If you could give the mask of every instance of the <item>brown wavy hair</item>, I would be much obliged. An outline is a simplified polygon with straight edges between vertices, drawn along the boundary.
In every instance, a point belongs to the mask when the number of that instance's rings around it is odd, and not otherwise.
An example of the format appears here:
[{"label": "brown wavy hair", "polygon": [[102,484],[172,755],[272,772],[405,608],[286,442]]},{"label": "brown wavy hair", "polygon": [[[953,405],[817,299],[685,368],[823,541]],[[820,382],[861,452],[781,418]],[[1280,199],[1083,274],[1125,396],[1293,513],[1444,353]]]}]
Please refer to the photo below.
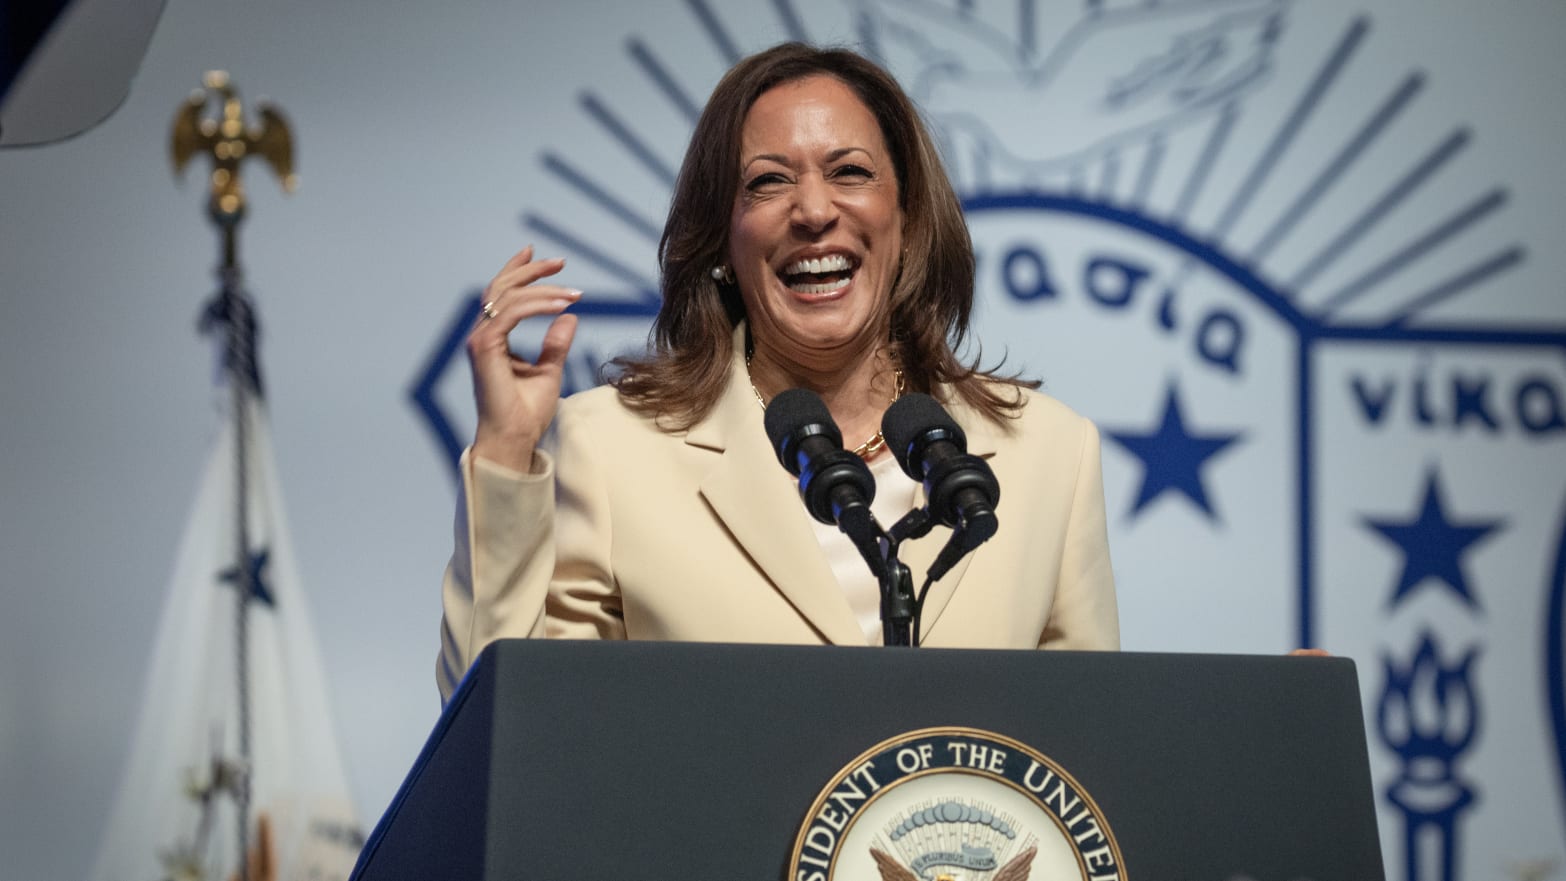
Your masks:
[{"label": "brown wavy hair", "polygon": [[709,271],[725,261],[733,203],[739,187],[743,122],[752,104],[775,86],[818,75],[833,76],[853,90],[878,121],[896,172],[906,251],[890,294],[891,338],[909,389],[928,392],[940,385],[949,385],[962,400],[996,423],[1017,415],[1023,405],[1018,386],[1037,387],[1038,383],[1000,375],[960,361],[956,353],[966,339],[974,295],[975,258],[961,206],[915,105],[889,73],[854,51],[784,43],[741,60],[719,81],[696,125],[677,180],[659,249],[663,301],[650,335],[650,354],[642,359],[621,357],[612,362],[619,373],[611,379],[627,406],[675,430],[687,429],[709,414],[726,385],[732,357],[732,330],[746,314],[737,284],[715,282]]}]

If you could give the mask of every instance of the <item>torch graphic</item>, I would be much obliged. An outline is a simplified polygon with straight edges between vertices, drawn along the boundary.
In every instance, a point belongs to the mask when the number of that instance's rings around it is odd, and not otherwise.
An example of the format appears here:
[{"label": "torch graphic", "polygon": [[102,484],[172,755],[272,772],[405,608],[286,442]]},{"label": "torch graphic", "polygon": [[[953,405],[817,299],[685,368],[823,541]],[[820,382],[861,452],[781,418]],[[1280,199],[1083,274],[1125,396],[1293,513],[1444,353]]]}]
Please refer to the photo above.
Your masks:
[{"label": "torch graphic", "polygon": [[1469,674],[1479,649],[1473,647],[1455,666],[1444,666],[1432,635],[1426,631],[1412,661],[1403,667],[1383,654],[1386,681],[1378,708],[1378,725],[1383,742],[1402,758],[1402,774],[1386,788],[1389,800],[1405,814],[1406,881],[1452,881],[1456,877],[1457,819],[1459,812],[1472,805],[1476,797],[1473,787],[1457,776],[1454,766],[1458,757],[1472,745],[1479,727],[1479,712]]}]

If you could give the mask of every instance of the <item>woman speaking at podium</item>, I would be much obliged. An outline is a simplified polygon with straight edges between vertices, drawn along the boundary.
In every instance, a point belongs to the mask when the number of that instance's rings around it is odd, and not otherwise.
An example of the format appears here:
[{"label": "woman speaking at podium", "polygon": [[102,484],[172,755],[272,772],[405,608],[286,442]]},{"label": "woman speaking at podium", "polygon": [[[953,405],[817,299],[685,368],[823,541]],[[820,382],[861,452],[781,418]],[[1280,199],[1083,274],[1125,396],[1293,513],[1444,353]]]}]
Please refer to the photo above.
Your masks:
[{"label": "woman speaking at podium", "polygon": [[[467,340],[479,416],[475,439],[462,458],[454,553],[444,579],[439,685],[446,698],[486,643],[506,636],[861,645],[881,643],[879,583],[844,534],[812,520],[763,429],[764,405],[786,389],[806,388],[820,395],[850,450],[865,460],[875,480],[873,513],[885,525],[924,503],[922,488],[900,470],[880,433],[882,414],[902,394],[922,391],[941,401],[966,436],[967,452],[987,460],[1005,494],[998,533],[932,585],[922,610],[922,643],[940,647],[1113,649],[1118,646],[1117,612],[1106,533],[1098,433],[1091,423],[1024,382],[958,359],[974,300],[974,258],[961,207],[915,107],[889,74],[853,52],[784,44],[744,59],[722,78],[699,119],[677,181],[659,250],[662,302],[645,358],[617,360],[612,383],[560,401],[561,372],[577,323],[567,310],[582,294],[553,280],[564,264],[525,249],[508,261],[486,289],[482,315]],[[513,355],[506,339],[520,321],[554,315],[535,362]],[[899,558],[921,579],[950,534],[938,526],[929,536],[903,544]],[[557,441],[551,454],[539,446],[552,421]]]}]

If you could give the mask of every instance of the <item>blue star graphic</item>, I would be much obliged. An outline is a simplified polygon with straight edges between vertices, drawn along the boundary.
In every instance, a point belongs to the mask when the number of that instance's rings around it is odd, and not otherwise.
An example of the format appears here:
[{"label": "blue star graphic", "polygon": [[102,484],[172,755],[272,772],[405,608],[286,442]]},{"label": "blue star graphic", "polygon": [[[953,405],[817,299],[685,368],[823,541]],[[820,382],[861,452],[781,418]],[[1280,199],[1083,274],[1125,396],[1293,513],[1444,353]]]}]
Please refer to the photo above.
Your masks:
[{"label": "blue star graphic", "polygon": [[[267,587],[266,568],[269,561],[269,549],[264,548],[248,555],[248,568],[249,580],[252,587],[251,600],[275,609],[275,598]],[[237,567],[230,567],[219,574],[220,581],[236,586],[240,579]]]},{"label": "blue star graphic", "polygon": [[1442,493],[1436,471],[1428,473],[1420,511],[1409,521],[1378,520],[1367,517],[1362,522],[1402,550],[1405,560],[1401,575],[1388,605],[1393,608],[1421,585],[1433,582],[1446,584],[1466,604],[1476,609],[1480,606],[1471,591],[1461,565],[1461,559],[1466,550],[1504,524],[1504,520],[1458,522],[1447,517],[1442,500]]},{"label": "blue star graphic", "polygon": [[1144,472],[1141,486],[1131,513],[1134,517],[1165,492],[1174,491],[1184,495],[1213,521],[1219,520],[1202,481],[1201,470],[1208,460],[1242,437],[1242,433],[1195,434],[1187,430],[1177,390],[1172,383],[1168,390],[1161,424],[1149,433],[1109,432],[1109,437],[1142,461]]}]

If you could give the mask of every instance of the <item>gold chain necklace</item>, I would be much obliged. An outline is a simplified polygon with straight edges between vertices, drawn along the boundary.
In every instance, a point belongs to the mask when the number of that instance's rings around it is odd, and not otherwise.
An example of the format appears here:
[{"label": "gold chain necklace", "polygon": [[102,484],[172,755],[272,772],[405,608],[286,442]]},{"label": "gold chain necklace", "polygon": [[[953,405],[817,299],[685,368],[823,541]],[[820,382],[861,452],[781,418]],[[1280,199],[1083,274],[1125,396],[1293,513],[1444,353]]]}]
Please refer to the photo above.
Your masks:
[{"label": "gold chain necklace", "polygon": [[[885,439],[882,431],[878,430],[870,438],[851,451],[862,459],[868,460],[878,453],[885,445]],[[891,402],[897,401],[903,393],[905,380],[903,370],[899,368],[894,368],[894,389]],[[750,386],[754,396],[760,406],[765,410],[766,402],[751,378]],[[748,353],[745,360],[748,380],[751,363],[751,357]]]}]

